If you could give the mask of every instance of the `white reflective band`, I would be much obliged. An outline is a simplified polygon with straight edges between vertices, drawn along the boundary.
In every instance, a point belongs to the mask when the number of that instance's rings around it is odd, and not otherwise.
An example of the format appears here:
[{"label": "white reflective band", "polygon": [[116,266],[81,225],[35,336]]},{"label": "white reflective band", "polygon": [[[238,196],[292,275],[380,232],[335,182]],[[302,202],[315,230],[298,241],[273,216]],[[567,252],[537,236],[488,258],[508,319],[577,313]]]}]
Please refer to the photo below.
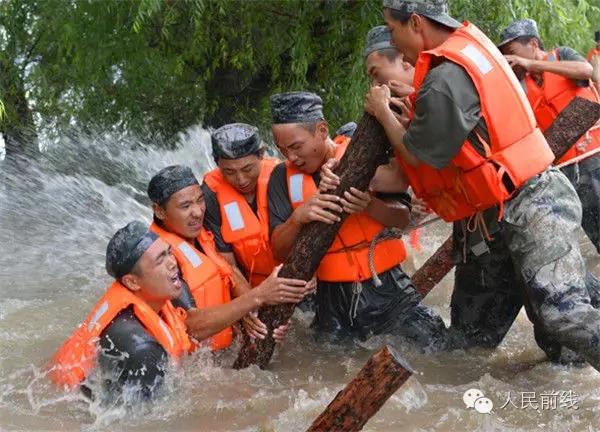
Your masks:
[{"label": "white reflective band", "polygon": [[489,62],[481,52],[473,45],[469,44],[460,51],[475,64],[483,75],[487,74],[487,73],[493,69],[492,65]]},{"label": "white reflective band", "polygon": [[519,82],[525,93],[526,94],[528,94],[528,88],[525,79],[521,79]]},{"label": "white reflective band", "polygon": [[290,177],[290,195],[292,203],[299,203],[304,201],[303,186],[303,180],[304,174],[295,174]]},{"label": "white reflective band", "polygon": [[232,231],[237,231],[235,230],[243,229],[245,225],[237,202],[234,201],[225,205],[224,204],[224,208],[228,222]]},{"label": "white reflective band", "polygon": [[159,322],[161,326],[168,338],[170,343],[170,346],[173,347],[174,343],[173,337],[172,336],[168,328],[162,319],[160,319]]},{"label": "white reflective band", "polygon": [[195,269],[202,264],[202,260],[200,257],[188,243],[184,241],[178,247],[188,260]]},{"label": "white reflective band", "polygon": [[94,315],[87,328],[87,329],[90,333],[94,327],[97,323],[101,316],[108,311],[109,307],[107,301],[105,301],[98,309]]}]

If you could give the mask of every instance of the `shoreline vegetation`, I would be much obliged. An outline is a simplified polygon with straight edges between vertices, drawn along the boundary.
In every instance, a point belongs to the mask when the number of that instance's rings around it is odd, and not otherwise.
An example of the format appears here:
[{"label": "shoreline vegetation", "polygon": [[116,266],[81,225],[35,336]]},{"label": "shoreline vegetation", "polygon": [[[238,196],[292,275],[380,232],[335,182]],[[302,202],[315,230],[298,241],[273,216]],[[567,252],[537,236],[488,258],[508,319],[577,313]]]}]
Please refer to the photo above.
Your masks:
[{"label": "shoreline vegetation", "polygon": [[[0,3],[0,86],[4,112],[0,124],[8,156],[39,151],[38,137],[43,129],[64,130],[70,125],[126,131],[160,147],[172,148],[177,142],[177,135],[193,125],[216,127],[235,121],[254,124],[263,129],[269,125],[268,102],[270,94],[281,91],[304,90],[316,92],[323,98],[331,129],[361,117],[364,97],[368,84],[363,55],[366,34],[371,27],[383,23],[381,3],[367,0],[322,1],[304,0],[272,0],[268,2],[229,0],[140,0],[87,2],[56,0],[7,0]],[[503,26],[516,19],[530,17],[537,20],[542,38],[547,44],[571,46],[584,55],[593,45],[594,31],[600,28],[600,0],[557,0],[549,3],[536,0],[452,0],[451,12],[458,20],[471,20],[496,41]]]}]

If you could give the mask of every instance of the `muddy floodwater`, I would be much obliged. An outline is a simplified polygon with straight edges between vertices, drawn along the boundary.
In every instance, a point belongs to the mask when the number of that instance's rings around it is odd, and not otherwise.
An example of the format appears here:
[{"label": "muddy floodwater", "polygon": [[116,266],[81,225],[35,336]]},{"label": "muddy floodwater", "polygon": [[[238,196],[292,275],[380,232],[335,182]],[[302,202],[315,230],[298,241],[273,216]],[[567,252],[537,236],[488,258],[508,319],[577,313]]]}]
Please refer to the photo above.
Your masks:
[{"label": "muddy floodwater", "polygon": [[[103,410],[82,400],[76,393],[64,393],[49,386],[39,368],[87,315],[111,281],[104,271],[104,253],[108,240],[115,230],[134,218],[149,222],[152,215],[145,199],[145,184],[155,171],[172,163],[190,164],[198,176],[214,166],[209,156],[207,132],[194,128],[182,137],[183,146],[175,152],[146,149],[141,142],[117,142],[110,136],[64,139],[39,162],[11,170],[1,166],[0,185],[0,430],[9,431],[304,431],[345,384],[350,381],[371,355],[387,342],[401,352],[417,372],[366,425],[364,431],[394,432],[403,431],[595,431],[600,429],[600,374],[590,367],[574,368],[552,366],[534,341],[532,328],[523,310],[498,349],[475,349],[429,357],[408,351],[398,339],[377,337],[351,346],[317,342],[310,329],[311,313],[296,312],[289,337],[277,351],[268,371],[251,368],[237,372],[222,366],[233,362],[235,349],[216,361],[210,353],[200,352],[187,359],[183,369],[171,379],[172,392],[151,410],[128,413],[118,409]],[[422,235],[422,251],[412,251],[403,268],[412,274],[447,237],[451,228],[442,222],[429,226]],[[450,274],[424,300],[449,323],[449,306],[454,274]],[[593,273],[600,276],[600,259],[583,235],[580,243]],[[490,410],[473,407],[475,397],[487,399]],[[468,390],[479,390],[475,396],[462,398]]]}]

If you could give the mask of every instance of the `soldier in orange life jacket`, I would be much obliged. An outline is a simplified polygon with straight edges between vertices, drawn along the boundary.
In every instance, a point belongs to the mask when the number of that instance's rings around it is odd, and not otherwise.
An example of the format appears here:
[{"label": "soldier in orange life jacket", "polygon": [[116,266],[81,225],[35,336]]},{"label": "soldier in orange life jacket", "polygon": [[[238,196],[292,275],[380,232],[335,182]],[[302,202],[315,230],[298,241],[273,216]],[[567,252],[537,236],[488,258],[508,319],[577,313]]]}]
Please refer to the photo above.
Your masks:
[{"label": "soldier in orange life jacket", "polygon": [[152,399],[159,394],[169,362],[179,363],[180,358],[196,346],[188,335],[202,341],[234,322],[260,305],[301,301],[306,290],[302,287],[289,289],[281,284],[271,284],[269,289],[257,289],[248,294],[232,300],[227,307],[217,306],[203,310],[195,308],[194,302],[187,312],[175,304],[179,299],[191,298],[188,285],[183,281],[174,252],[175,247],[140,222],[134,221],[117,231],[108,244],[106,255],[106,270],[115,280],[74,334],[62,345],[52,358],[48,377],[58,386],[72,388],[79,386],[86,396],[108,403],[132,403]]},{"label": "soldier in orange life jacket", "polygon": [[267,186],[271,171],[281,160],[274,158],[265,158],[257,128],[243,123],[227,124],[217,130],[211,135],[213,155],[217,168],[205,174],[202,186],[206,207],[204,225],[214,236],[216,248],[231,265],[239,268],[253,287],[264,281],[279,262],[274,258],[269,245],[267,202]]},{"label": "soldier in orange life jacket", "polygon": [[407,226],[410,216],[409,208],[399,203],[389,204],[353,187],[342,200],[334,195],[320,193],[318,189],[320,168],[331,157],[341,157],[347,144],[335,144],[330,138],[327,124],[322,113],[322,101],[316,94],[305,92],[291,92],[271,96],[271,122],[275,143],[287,160],[273,170],[268,187],[268,203],[272,248],[276,257],[283,259],[288,255],[302,226],[313,221],[333,223],[339,219],[339,214],[344,211],[350,214],[318,267],[317,274],[316,312],[313,324],[320,332],[337,336],[366,338],[373,334],[393,334],[405,337],[427,352],[438,351],[446,346],[446,329],[443,320],[420,303],[421,298],[400,266],[406,255],[403,240],[397,239],[380,241],[374,248],[373,261],[376,274],[383,286],[376,286],[369,265],[369,248],[374,237],[386,226]]},{"label": "soldier in orange life jacket", "polygon": [[[203,225],[206,206],[202,189],[191,169],[181,165],[167,167],[158,172],[149,182],[148,195],[153,204],[154,221],[149,229],[172,245],[174,255],[181,270],[183,280],[189,285],[194,304],[187,307],[196,307],[199,312],[198,316],[203,318],[202,324],[213,350],[225,349],[231,344],[233,336],[232,327],[241,318],[245,329],[252,338],[265,338],[266,327],[253,312],[267,300],[269,304],[283,303],[286,296],[294,295],[297,303],[308,292],[314,288],[314,284],[299,280],[281,278],[277,276],[280,266],[272,268],[268,276],[252,290],[239,269],[230,265],[216,250],[213,234],[205,229]],[[277,342],[282,340],[287,330],[287,324],[274,330],[273,336]]]},{"label": "soldier in orange life jacket", "polygon": [[[267,184],[272,170],[281,160],[274,158],[264,158],[264,151],[257,128],[243,123],[235,123],[223,126],[212,133],[211,138],[213,155],[217,168],[205,174],[202,186],[206,207],[204,226],[214,237],[216,249],[233,268],[239,268],[252,287],[259,286],[280,262],[274,258],[270,247],[267,202]],[[266,327],[258,320],[256,311],[251,314],[257,319],[245,322],[253,334],[265,335]]]},{"label": "soldier in orange life jacket", "polygon": [[[392,98],[388,86],[372,86],[365,101],[365,110],[376,117],[383,126],[415,193],[446,221],[454,222],[454,247],[465,263],[482,254],[494,243],[496,233],[500,231],[516,270],[524,282],[522,294],[531,319],[537,327],[555,342],[571,349],[582,356],[596,369],[600,369],[600,312],[591,305],[585,282],[586,268],[579,248],[578,235],[582,208],[572,186],[561,171],[550,167],[554,157],[537,125],[528,101],[508,63],[490,40],[471,23],[460,23],[449,16],[447,2],[443,0],[384,0],[384,15],[394,45],[415,68],[414,93],[411,97],[411,107]],[[458,293],[455,286],[452,305],[452,328],[457,322],[467,339],[479,337],[478,326],[482,324],[490,328],[507,323],[488,321],[489,311],[468,302],[454,302],[456,296],[476,298],[477,293]],[[494,306],[495,292],[486,290],[480,293]],[[389,106],[396,103],[404,114],[399,120]],[[516,314],[511,303],[507,312]]]},{"label": "soldier in orange life jacket", "polygon": [[[518,20],[503,30],[499,47],[520,80],[541,130],[547,129],[554,120],[576,95],[600,103],[597,90],[591,80],[593,69],[591,65],[573,49],[566,47],[558,47],[549,52],[545,52],[539,36],[536,22],[530,19]],[[600,125],[595,125],[558,162],[563,172],[569,179],[575,188],[582,204],[582,227],[600,254]]]},{"label": "soldier in orange life jacket", "polygon": [[[512,324],[522,304],[522,289],[520,276],[516,273],[507,247],[499,231],[493,235],[493,240],[485,247],[474,247],[478,254],[471,253],[468,261],[456,252],[454,259],[456,266],[454,285],[452,324],[451,331],[457,330],[469,335],[464,342],[468,347],[480,346],[495,347],[500,343]],[[365,52],[368,74],[373,85],[387,84],[392,94],[403,95],[413,94],[414,67],[405,61],[402,54],[391,44],[389,31],[386,26],[377,26],[370,30],[367,36]],[[397,187],[406,189],[407,180],[398,164],[391,164],[379,167],[377,174],[371,183],[372,190],[390,192]],[[569,349],[562,349],[549,341],[536,326],[536,339],[552,360],[568,364],[578,360]],[[486,311],[485,320],[478,322],[471,321],[472,316],[465,317],[459,312],[468,309],[460,304],[469,304],[473,309]],[[591,295],[600,301],[600,281],[588,272],[586,279],[586,284]],[[485,245],[485,239],[470,234],[473,245]],[[321,184],[327,183],[332,171],[322,170]],[[425,205],[415,211],[415,204],[411,211],[422,217],[427,214]],[[335,164],[325,164],[329,167]]]},{"label": "soldier in orange life jacket", "polygon": [[[111,403],[144,400],[154,397],[153,389],[159,389],[169,360],[177,360],[191,348],[191,342],[186,332],[185,312],[176,309],[170,302],[182,295],[183,286],[169,245],[140,222],[134,221],[117,231],[108,244],[106,255],[106,270],[116,280],[102,297],[84,322],[53,356],[49,377],[58,386],[74,387],[79,386],[87,396]],[[127,392],[122,391],[123,386],[129,387]]]}]

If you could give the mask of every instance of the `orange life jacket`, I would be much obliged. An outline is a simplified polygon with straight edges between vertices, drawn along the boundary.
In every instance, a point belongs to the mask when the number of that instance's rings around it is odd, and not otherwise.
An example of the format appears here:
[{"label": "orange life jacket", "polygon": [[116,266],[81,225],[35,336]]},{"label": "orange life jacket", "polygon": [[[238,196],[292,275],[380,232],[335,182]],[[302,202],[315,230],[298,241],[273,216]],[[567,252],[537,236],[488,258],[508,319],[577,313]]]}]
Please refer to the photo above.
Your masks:
[{"label": "orange life jacket", "polygon": [[204,181],[210,189],[216,193],[222,219],[221,232],[224,241],[232,245],[236,260],[246,272],[251,286],[255,287],[267,278],[279,261],[274,257],[270,247],[269,234],[269,223],[267,201],[267,187],[271,173],[280,160],[275,158],[264,158],[261,163],[261,170],[257,182],[256,194],[257,206],[257,214],[255,214],[246,200],[224,177],[219,168],[214,169],[204,176]]},{"label": "orange life jacket", "polygon": [[[595,86],[589,79],[589,87],[581,87],[571,79],[554,73],[544,72],[542,76],[543,82],[540,87],[530,76],[525,77],[522,84],[532,108],[540,129],[544,131],[548,128],[566,106],[577,96],[599,103],[600,99]],[[560,164],[595,150],[600,146],[600,127],[595,125],[556,163]],[[561,61],[556,49],[546,55],[545,61]]]},{"label": "orange life jacket", "polygon": [[555,158],[536,123],[530,106],[516,77],[506,61],[491,41],[479,29],[465,21],[464,26],[454,31],[446,41],[435,49],[420,53],[416,66],[414,79],[415,93],[411,95],[414,116],[415,99],[427,73],[438,59],[447,59],[463,67],[472,79],[480,97],[481,113],[486,122],[489,132],[489,143],[478,137],[485,150],[485,156],[480,155],[467,140],[445,169],[438,170],[424,163],[414,167],[408,166],[399,155],[398,160],[406,174],[415,193],[443,219],[450,222],[481,214],[482,211],[495,205],[500,205],[501,215],[503,202],[511,197],[528,179],[546,170]]},{"label": "orange life jacket", "polygon": [[[421,231],[422,230],[418,229],[413,231],[409,233],[409,243],[411,247],[417,251],[421,251],[420,236]],[[351,138],[341,135],[337,135],[333,140],[335,144],[347,146],[350,142]]]},{"label": "orange life jacket", "polygon": [[168,300],[162,308],[159,315],[146,303],[119,282],[114,282],[99,301],[83,323],[78,328],[70,338],[61,346],[52,359],[52,368],[49,373],[50,379],[59,386],[75,387],[95,368],[97,355],[99,349],[98,342],[100,336],[116,316],[120,312],[132,305],[135,316],[143,325],[151,336],[155,338],[174,360],[178,360],[185,353],[191,350],[192,344],[186,332],[185,320],[186,314],[181,308],[176,309]]},{"label": "orange life jacket", "polygon": [[[372,278],[368,257],[371,240],[385,227],[365,212],[355,215],[349,215],[342,225],[333,243],[322,260],[317,271],[317,278],[322,281],[335,282],[364,281]],[[286,161],[286,170],[289,199],[293,209],[298,208],[318,190],[312,176],[304,173]],[[374,269],[378,275],[401,263],[407,257],[404,242],[400,239],[379,241],[374,248],[373,259]],[[335,157],[341,158],[346,149],[347,143],[336,146]]]},{"label": "orange life jacket", "polygon": [[590,62],[594,56],[600,55],[600,50],[595,48],[594,48],[590,50],[587,56],[587,61]]},{"label": "orange life jacket", "polygon": [[337,136],[333,138],[333,142],[337,144],[338,145],[346,145],[350,143],[351,140],[352,139],[343,135],[337,135]]},{"label": "orange life jacket", "polygon": [[[197,240],[205,253],[201,252],[185,240],[175,234],[168,232],[153,222],[149,228],[172,246],[171,250],[177,261],[183,278],[188,285],[196,303],[198,309],[226,304],[232,300],[230,290],[234,285],[231,266],[216,252],[213,235],[203,228]],[[210,344],[213,350],[223,349],[231,345],[233,337],[232,327],[227,327],[207,340]]]}]

